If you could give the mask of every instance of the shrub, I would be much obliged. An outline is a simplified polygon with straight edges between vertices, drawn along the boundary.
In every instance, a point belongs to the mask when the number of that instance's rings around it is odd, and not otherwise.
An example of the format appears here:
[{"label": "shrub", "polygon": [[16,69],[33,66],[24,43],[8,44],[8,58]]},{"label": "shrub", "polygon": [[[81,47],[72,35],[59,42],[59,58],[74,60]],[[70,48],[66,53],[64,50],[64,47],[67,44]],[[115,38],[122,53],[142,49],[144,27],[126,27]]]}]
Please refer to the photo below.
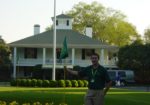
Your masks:
[{"label": "shrub", "polygon": [[0,105],[7,105],[5,101],[0,101]]},{"label": "shrub", "polygon": [[88,81],[87,80],[83,80],[84,86],[85,87],[89,86],[88,85]]},{"label": "shrub", "polygon": [[72,86],[73,87],[78,87],[78,83],[77,80],[71,80]]},{"label": "shrub", "polygon": [[78,87],[84,87],[84,82],[82,80],[78,80]]},{"label": "shrub", "polygon": [[58,87],[65,87],[66,85],[64,80],[59,80],[58,83]]},{"label": "shrub", "polygon": [[57,87],[57,81],[55,80],[51,80],[48,82],[50,82],[49,86],[52,87]]},{"label": "shrub", "polygon": [[32,79],[31,82],[31,86],[35,87],[37,84],[37,80],[36,79]]},{"label": "shrub", "polygon": [[38,87],[42,87],[43,81],[41,80],[37,80],[37,85]]},{"label": "shrub", "polygon": [[10,85],[13,86],[17,86],[17,84],[16,80],[11,80]]},{"label": "shrub", "polygon": [[43,80],[43,87],[49,87],[50,83],[48,80]]},{"label": "shrub", "polygon": [[32,81],[31,83],[32,80],[31,79],[27,79],[26,84],[26,86],[30,87],[31,85],[32,87]]},{"label": "shrub", "polygon": [[72,87],[72,84],[70,80],[67,80],[65,81],[66,87]]},{"label": "shrub", "polygon": [[16,79],[16,86],[21,86],[21,79]]},{"label": "shrub", "polygon": [[20,82],[20,86],[26,86],[27,80],[25,79],[21,79]]}]

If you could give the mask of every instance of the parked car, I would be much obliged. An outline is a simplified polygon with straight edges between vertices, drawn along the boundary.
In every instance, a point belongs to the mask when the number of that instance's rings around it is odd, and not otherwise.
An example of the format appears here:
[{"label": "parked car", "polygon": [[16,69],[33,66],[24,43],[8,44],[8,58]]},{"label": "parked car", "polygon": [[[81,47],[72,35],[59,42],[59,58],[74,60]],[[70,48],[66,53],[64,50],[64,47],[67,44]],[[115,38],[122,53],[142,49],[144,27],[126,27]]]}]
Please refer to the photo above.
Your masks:
[{"label": "parked car", "polygon": [[117,78],[119,74],[120,76],[120,85],[123,86],[128,85],[126,84],[131,84],[135,82],[134,79],[134,74],[133,70],[108,70],[108,73],[110,77],[113,82],[113,85],[117,84],[116,83],[116,76]]}]

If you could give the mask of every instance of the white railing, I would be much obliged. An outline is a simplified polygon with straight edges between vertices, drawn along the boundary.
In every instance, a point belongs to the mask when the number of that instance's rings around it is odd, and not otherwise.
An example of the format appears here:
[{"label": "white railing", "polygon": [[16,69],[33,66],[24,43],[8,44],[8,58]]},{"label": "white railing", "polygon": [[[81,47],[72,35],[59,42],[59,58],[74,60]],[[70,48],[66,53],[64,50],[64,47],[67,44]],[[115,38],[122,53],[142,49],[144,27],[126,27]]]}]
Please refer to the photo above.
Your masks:
[{"label": "white railing", "polygon": [[[43,63],[43,59],[20,59],[17,61],[17,65],[20,66],[34,66],[39,64],[43,65],[53,65],[53,59],[46,59],[44,64]],[[56,62],[57,65],[65,65],[63,64],[67,65],[79,65],[85,67],[83,66],[87,66],[92,63],[90,62],[92,61],[88,60],[75,59],[73,62],[72,59],[61,59],[63,60],[57,59]],[[110,61],[109,60],[108,64],[104,64],[104,65],[111,66],[116,66],[116,62]],[[74,61],[74,64],[73,63]]]},{"label": "white railing", "polygon": [[[44,65],[43,64],[43,59],[20,59],[17,61],[17,65],[20,66],[34,66],[40,64]],[[67,65],[71,65],[72,64],[72,60],[70,59],[62,59],[64,60],[57,59],[56,62],[57,65],[62,65],[66,64]],[[53,59],[46,59],[45,61],[45,65],[52,65],[53,63]],[[13,62],[12,61],[12,63],[13,63]]]}]

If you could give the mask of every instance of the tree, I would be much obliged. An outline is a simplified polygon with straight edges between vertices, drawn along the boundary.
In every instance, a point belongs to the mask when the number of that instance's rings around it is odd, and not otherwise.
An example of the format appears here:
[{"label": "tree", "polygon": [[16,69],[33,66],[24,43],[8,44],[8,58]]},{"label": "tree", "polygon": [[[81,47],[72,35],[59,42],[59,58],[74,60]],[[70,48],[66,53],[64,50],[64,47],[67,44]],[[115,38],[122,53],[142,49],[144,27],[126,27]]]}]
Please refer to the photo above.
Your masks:
[{"label": "tree", "polygon": [[148,29],[145,29],[144,35],[145,41],[146,43],[150,43],[150,28],[146,28]]},{"label": "tree", "polygon": [[10,49],[3,39],[0,37],[0,69],[4,69],[7,68],[7,69],[11,66],[10,55]]},{"label": "tree", "polygon": [[84,34],[84,30],[86,27],[87,26],[92,26],[93,30],[93,38],[95,38],[103,42],[107,42],[114,45],[122,46],[131,43],[133,39],[135,39],[139,38],[135,27],[130,23],[126,21],[125,22],[126,16],[119,11],[109,8],[105,8],[104,6],[97,2],[92,2],[91,4],[87,4],[83,2],[80,2],[73,7],[72,10],[68,11],[67,14],[74,18],[73,27],[73,29],[78,31],[83,34]]},{"label": "tree", "polygon": [[147,83],[145,82],[150,82],[150,76],[149,78],[150,72],[150,64],[149,66],[150,62],[150,44],[141,44],[136,42],[130,45],[126,46],[125,46],[121,48],[120,49],[118,53],[118,66],[123,69],[130,69],[134,70],[136,75],[136,79],[141,82],[141,81]]}]

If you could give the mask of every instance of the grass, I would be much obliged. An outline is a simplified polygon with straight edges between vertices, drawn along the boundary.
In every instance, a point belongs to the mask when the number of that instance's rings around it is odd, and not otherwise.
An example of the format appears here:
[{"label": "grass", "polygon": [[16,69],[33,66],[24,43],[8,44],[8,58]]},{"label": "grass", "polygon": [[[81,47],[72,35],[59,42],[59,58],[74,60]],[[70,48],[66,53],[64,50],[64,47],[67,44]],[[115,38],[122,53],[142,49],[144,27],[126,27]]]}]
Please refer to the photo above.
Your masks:
[{"label": "grass", "polygon": [[[0,87],[0,100],[5,101],[9,103],[13,101],[16,101],[20,103],[24,103],[31,102],[29,103],[38,102],[36,101],[43,103],[50,102],[48,103],[54,102],[54,105],[59,105],[59,104],[64,102],[68,104],[66,105],[83,105],[83,99],[87,88],[29,88],[11,87]],[[150,100],[149,102],[150,96],[150,92],[134,91],[133,91],[126,89],[118,89],[112,88],[108,93],[105,98],[105,105],[150,105]]]}]

